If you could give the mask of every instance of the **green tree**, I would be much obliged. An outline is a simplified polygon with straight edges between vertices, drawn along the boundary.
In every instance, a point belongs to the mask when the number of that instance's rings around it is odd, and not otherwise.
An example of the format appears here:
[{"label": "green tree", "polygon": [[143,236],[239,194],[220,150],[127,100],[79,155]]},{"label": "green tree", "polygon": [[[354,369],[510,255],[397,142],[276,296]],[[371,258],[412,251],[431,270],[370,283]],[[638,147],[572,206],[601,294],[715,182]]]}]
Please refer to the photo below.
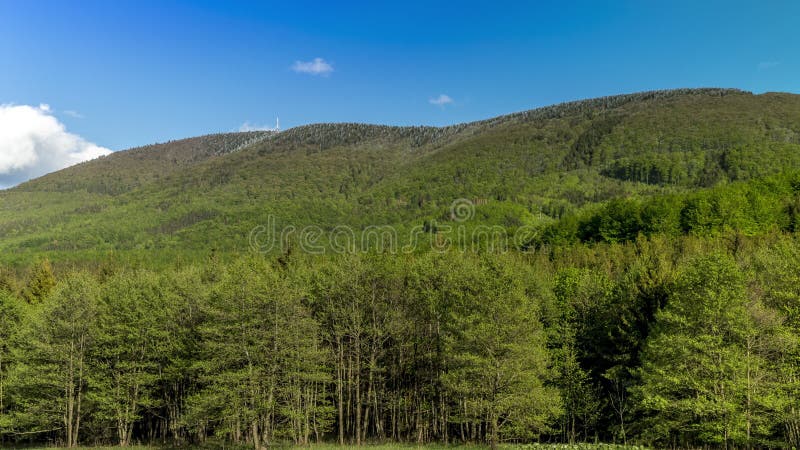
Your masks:
[{"label": "green tree", "polygon": [[150,412],[149,420],[162,424],[158,427],[163,438],[168,438],[177,444],[193,438],[197,443],[206,437],[198,432],[191,437],[186,426],[187,398],[196,392],[203,344],[200,330],[203,320],[203,312],[211,289],[210,280],[205,281],[203,271],[195,267],[189,267],[185,269],[165,271],[161,275],[161,294],[167,296],[163,301],[167,309],[163,316],[169,319],[166,327],[169,333],[170,345],[165,348],[169,351],[161,369],[158,389],[159,409]]},{"label": "green tree", "polygon": [[[784,238],[773,245],[760,248],[753,256],[750,268],[755,275],[756,283],[755,288],[765,305],[779,312],[781,329],[784,333],[779,352],[772,348],[768,360],[780,378],[773,389],[773,394],[783,401],[776,405],[779,411],[778,421],[782,422],[782,440],[793,447],[800,447],[800,347],[799,343],[800,339],[800,273],[796,270],[800,262],[800,247],[794,238]],[[764,348],[764,333],[750,335],[749,343]],[[773,314],[759,314],[763,321],[774,325],[776,319]]]},{"label": "green tree", "polygon": [[0,268],[0,291],[5,291],[11,293],[17,293],[17,286],[16,279],[13,273],[8,269],[4,268]]},{"label": "green tree", "polygon": [[9,370],[10,362],[10,355],[12,348],[12,340],[19,327],[19,323],[23,312],[19,299],[12,293],[5,289],[0,288],[0,430],[7,427],[3,425],[3,418],[6,411],[7,403],[5,399],[6,395],[7,374]]},{"label": "green tree", "polygon": [[346,436],[352,436],[353,444],[360,445],[370,434],[379,439],[385,438],[387,432],[396,433],[397,420],[387,421],[387,403],[397,399],[398,392],[387,392],[387,372],[394,372],[392,357],[403,351],[404,343],[396,342],[405,323],[401,316],[406,312],[397,269],[391,262],[373,256],[349,255],[321,266],[312,281],[312,299],[319,323],[323,326],[323,338],[333,357],[334,397],[337,413],[338,442],[343,445]]},{"label": "green tree", "polygon": [[606,278],[591,271],[572,268],[563,270],[557,274],[553,290],[555,295],[557,314],[548,330],[556,374],[556,383],[560,390],[564,407],[564,412],[561,418],[562,439],[571,443],[581,440],[587,440],[597,421],[601,406],[598,394],[598,386],[583,363],[587,350],[595,345],[590,332],[591,321],[597,308],[606,302],[610,286]]},{"label": "green tree", "polygon": [[204,353],[200,362],[206,388],[192,398],[195,422],[209,421],[215,425],[216,432],[227,435],[235,442],[246,440],[257,450],[268,444],[285,439],[307,444],[314,429],[325,425],[325,398],[319,391],[326,381],[325,356],[319,346],[317,324],[301,302],[302,294],[284,272],[273,268],[260,259],[252,258],[236,263],[227,270],[214,290],[205,314],[207,319],[201,330],[204,341]]},{"label": "green tree", "polygon": [[89,378],[94,369],[91,365],[90,353],[95,343],[99,290],[96,282],[91,276],[81,273],[71,274],[58,284],[42,305],[28,316],[16,338],[13,357],[15,362],[9,378],[9,390],[13,404],[12,421],[13,429],[24,429],[28,433],[60,433],[66,446],[71,447],[77,446],[82,423]]},{"label": "green tree", "polygon": [[493,450],[503,437],[530,438],[546,430],[550,422],[560,411],[558,391],[546,385],[550,377],[550,363],[546,345],[546,336],[540,320],[540,312],[535,301],[527,296],[520,282],[520,278],[505,264],[486,259],[477,272],[478,276],[470,280],[470,285],[462,287],[470,292],[457,306],[447,325],[446,351],[451,357],[449,370],[443,376],[453,398],[463,398],[466,403],[471,405],[472,420],[485,420],[488,428],[487,439]]},{"label": "green tree", "polygon": [[727,447],[731,445],[752,445],[752,433],[757,417],[757,404],[770,404],[769,389],[763,373],[769,365],[764,352],[770,330],[764,327],[765,320],[756,320],[756,309],[766,314],[760,305],[750,303],[745,292],[743,275],[734,262],[726,256],[709,256],[695,259],[680,275],[664,309],[657,314],[655,330],[649,337],[644,351],[641,372],[641,385],[636,391],[644,414],[649,437],[664,442],[677,442],[681,445],[709,444]]},{"label": "green tree", "polygon": [[42,302],[50,293],[57,283],[49,260],[45,258],[38,262],[32,270],[29,281],[23,291],[23,297],[29,304],[37,304]]},{"label": "green tree", "polygon": [[106,282],[102,291],[102,306],[93,357],[97,367],[91,378],[94,386],[91,397],[98,406],[99,414],[110,419],[117,431],[119,445],[124,447],[130,444],[135,422],[141,418],[142,408],[153,408],[158,405],[155,388],[174,345],[169,325],[172,318],[167,315],[171,312],[169,295],[157,276],[148,272],[121,272]]}]

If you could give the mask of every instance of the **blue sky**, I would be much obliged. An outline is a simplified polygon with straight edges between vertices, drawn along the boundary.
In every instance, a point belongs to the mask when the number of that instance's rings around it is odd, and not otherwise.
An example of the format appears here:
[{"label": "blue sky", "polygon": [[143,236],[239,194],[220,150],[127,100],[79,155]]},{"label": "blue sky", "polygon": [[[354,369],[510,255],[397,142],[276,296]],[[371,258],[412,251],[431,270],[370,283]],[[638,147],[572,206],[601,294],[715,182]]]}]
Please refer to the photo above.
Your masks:
[{"label": "blue sky", "polygon": [[[574,99],[655,89],[709,86],[736,87],[757,92],[772,91],[800,92],[800,34],[797,30],[800,2],[677,1],[561,2],[489,1],[469,2],[405,1],[339,2],[73,1],[0,0],[0,104],[49,105],[49,112],[73,134],[112,150],[213,132],[238,130],[243,124],[271,125],[279,115],[283,127],[316,122],[349,121],[392,124],[446,124],[474,120]],[[333,69],[316,75],[292,69]]]}]

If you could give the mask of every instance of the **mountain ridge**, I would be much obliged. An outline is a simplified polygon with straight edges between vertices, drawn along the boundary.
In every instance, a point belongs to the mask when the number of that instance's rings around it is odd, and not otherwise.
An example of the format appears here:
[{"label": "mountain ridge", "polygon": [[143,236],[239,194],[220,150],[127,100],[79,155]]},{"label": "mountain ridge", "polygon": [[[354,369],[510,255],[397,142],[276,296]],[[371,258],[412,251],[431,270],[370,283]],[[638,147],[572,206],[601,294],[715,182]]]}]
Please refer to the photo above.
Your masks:
[{"label": "mountain ridge", "polygon": [[[381,131],[385,134],[393,133],[398,137],[414,138],[415,132],[430,133],[434,135],[431,140],[414,143],[419,146],[441,137],[449,137],[472,128],[502,125],[513,121],[544,120],[556,118],[588,108],[607,110],[617,108],[633,101],[643,101],[693,95],[721,96],[733,94],[755,95],[750,92],[732,88],[681,88],[675,89],[646,91],[629,94],[623,94],[569,101],[501,115],[485,119],[442,126],[404,126],[351,122],[323,122],[297,126],[280,132],[266,131],[252,131],[225,133],[214,133],[164,142],[145,145],[117,151],[108,156],[69,167],[53,173],[57,173],[86,165],[120,157],[119,155],[131,156],[141,153],[156,152],[163,148],[168,153],[180,153],[182,144],[193,144],[191,148],[204,150],[208,147],[214,148],[213,144],[198,142],[207,139],[224,139],[239,136],[251,138],[261,137],[279,141],[284,137],[300,134],[307,140],[309,132],[313,135],[315,131],[324,130],[333,131],[343,128],[353,127],[363,130],[368,129]],[[31,182],[52,175],[52,173],[20,184],[20,188],[27,189]],[[233,151],[227,149],[215,152],[214,156],[219,156]],[[237,142],[232,144],[238,150],[247,147]],[[251,145],[257,143],[261,139],[254,139]],[[764,95],[787,93],[765,93]]]}]

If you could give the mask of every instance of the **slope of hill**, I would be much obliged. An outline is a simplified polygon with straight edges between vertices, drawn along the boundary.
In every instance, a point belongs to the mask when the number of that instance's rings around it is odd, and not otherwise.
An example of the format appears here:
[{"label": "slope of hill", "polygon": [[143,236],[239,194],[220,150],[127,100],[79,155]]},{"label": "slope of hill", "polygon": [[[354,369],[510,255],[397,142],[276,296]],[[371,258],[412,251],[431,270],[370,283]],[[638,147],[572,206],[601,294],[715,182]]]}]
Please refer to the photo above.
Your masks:
[{"label": "slope of hill", "polygon": [[418,225],[449,221],[449,207],[455,199],[466,198],[478,205],[473,222],[515,228],[524,225],[540,227],[612,199],[683,193],[777,174],[787,169],[800,168],[800,96],[789,94],[753,94],[736,90],[702,89],[650,92],[567,103],[477,122],[444,127],[396,127],[355,124],[320,124],[299,127],[276,134],[232,134],[201,137],[122,152],[42,177],[0,194],[0,249],[7,261],[25,261],[45,251],[55,259],[90,259],[109,252],[120,252],[153,260],[193,252],[247,250],[249,231],[274,217],[278,225],[315,226],[326,232],[341,224],[360,230],[369,225],[394,225],[403,233]]},{"label": "slope of hill", "polygon": [[150,145],[119,152],[91,161],[76,165],[22,184],[17,190],[32,191],[67,192],[84,190],[91,193],[115,195],[130,191],[169,174],[176,170],[189,167],[212,158],[224,155],[254,144],[268,137],[272,133],[260,131],[209,135]]}]

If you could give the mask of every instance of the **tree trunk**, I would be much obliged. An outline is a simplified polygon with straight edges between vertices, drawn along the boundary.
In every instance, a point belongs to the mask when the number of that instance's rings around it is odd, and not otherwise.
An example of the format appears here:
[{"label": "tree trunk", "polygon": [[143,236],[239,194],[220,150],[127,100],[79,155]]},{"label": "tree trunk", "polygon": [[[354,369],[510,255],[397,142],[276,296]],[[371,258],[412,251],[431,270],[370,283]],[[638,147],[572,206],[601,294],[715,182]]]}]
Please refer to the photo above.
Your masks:
[{"label": "tree trunk", "polygon": [[254,450],[261,450],[261,446],[262,440],[259,432],[258,421],[257,419],[252,422],[251,426],[251,430],[254,447]]},{"label": "tree trunk", "polygon": [[338,349],[337,378],[338,415],[338,432],[339,445],[344,446],[344,408],[343,383],[344,357],[341,337],[337,336],[336,340]]},{"label": "tree trunk", "polygon": [[364,409],[364,413],[362,429],[363,435],[362,440],[366,440],[366,436],[368,432],[369,427],[370,401],[374,394],[373,387],[373,379],[374,356],[371,356],[370,360],[370,364],[368,378],[368,384],[366,396],[366,404]]},{"label": "tree trunk", "polygon": [[356,332],[355,343],[355,421],[355,429],[356,445],[361,446],[361,421],[362,417],[361,410],[361,398],[360,379],[361,365],[360,342],[360,335]]},{"label": "tree trunk", "polygon": [[0,349],[0,414],[3,414],[4,408],[4,386],[3,365],[3,353]]},{"label": "tree trunk", "polygon": [[491,424],[490,437],[490,446],[491,450],[497,450],[498,446],[498,419],[497,414],[493,411],[491,414]]},{"label": "tree trunk", "polygon": [[752,424],[751,415],[751,348],[752,342],[748,341],[747,350],[747,383],[746,406],[746,448],[749,449],[751,448],[750,441],[751,443],[751,428]]}]

